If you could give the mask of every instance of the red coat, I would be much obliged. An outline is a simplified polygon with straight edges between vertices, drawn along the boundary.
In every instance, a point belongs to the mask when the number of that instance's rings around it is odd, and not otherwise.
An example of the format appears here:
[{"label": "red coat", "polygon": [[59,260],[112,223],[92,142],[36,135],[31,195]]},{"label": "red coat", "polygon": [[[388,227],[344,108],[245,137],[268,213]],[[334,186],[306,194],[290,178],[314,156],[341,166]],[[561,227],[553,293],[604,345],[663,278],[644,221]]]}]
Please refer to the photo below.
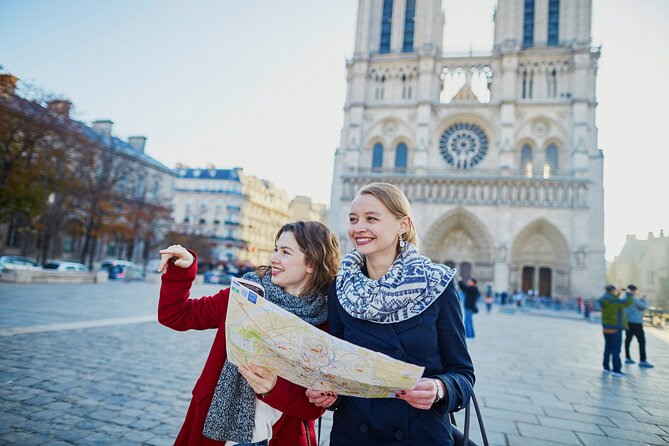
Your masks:
[{"label": "red coat", "polygon": [[[179,446],[186,445],[221,446],[225,443],[206,438],[202,434],[204,423],[226,356],[225,325],[229,294],[229,289],[223,290],[213,296],[196,299],[189,299],[191,285],[197,271],[196,260],[189,269],[180,268],[169,262],[167,272],[163,274],[158,311],[158,320],[162,324],[177,331],[213,329],[218,329],[209,355],[203,370],[192,392],[193,397],[183,425],[175,442]],[[279,377],[275,387],[262,401],[283,413],[282,417],[273,425],[273,435],[269,442],[270,446],[317,446],[313,421],[323,414],[324,410],[308,402],[304,388],[289,382]],[[307,438],[307,426],[309,434]]]}]

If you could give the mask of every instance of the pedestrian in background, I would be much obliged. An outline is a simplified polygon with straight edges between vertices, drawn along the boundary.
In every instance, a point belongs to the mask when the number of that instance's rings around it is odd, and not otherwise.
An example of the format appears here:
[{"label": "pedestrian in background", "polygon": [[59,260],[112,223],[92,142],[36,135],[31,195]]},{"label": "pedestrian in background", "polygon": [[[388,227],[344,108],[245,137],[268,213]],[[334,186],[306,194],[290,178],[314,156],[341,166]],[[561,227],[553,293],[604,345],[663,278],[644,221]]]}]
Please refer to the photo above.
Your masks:
[{"label": "pedestrian in background", "polygon": [[590,320],[590,316],[593,306],[593,304],[592,299],[587,298],[589,299],[585,299],[584,303],[584,307],[583,311],[584,317],[586,320]]},{"label": "pedestrian in background", "polygon": [[522,306],[524,298],[523,292],[520,290],[514,290],[513,299],[514,302],[516,306],[519,310],[522,310]]},{"label": "pedestrian in background", "polygon": [[458,279],[458,286],[465,296],[464,311],[464,319],[466,338],[475,338],[475,333],[473,319],[474,314],[478,313],[477,301],[480,299],[480,292],[477,286],[477,280],[474,278],[469,278],[465,283],[460,276]]},{"label": "pedestrian in background", "polygon": [[[305,389],[254,365],[239,368],[227,361],[225,326],[230,289],[226,288],[213,296],[189,299],[190,289],[197,272],[196,254],[176,244],[160,251],[162,258],[160,268],[163,272],[157,320],[162,324],[177,331],[218,329],[204,369],[192,392],[193,396],[183,425],[175,442],[176,446],[221,446],[225,445],[268,446],[316,446],[314,420],[321,416],[325,410],[310,403],[305,394]],[[246,274],[243,278],[261,284],[265,290],[265,298],[313,325],[324,328],[327,318],[327,290],[337,271],[339,263],[339,251],[337,239],[328,228],[319,222],[300,221],[284,225],[278,232],[275,241],[275,252],[268,266]]]},{"label": "pedestrian in background", "polygon": [[502,291],[500,295],[501,303],[502,306],[505,306],[507,302],[508,296],[508,292],[506,291]]},{"label": "pedestrian in background", "polygon": [[492,295],[486,295],[485,297],[485,301],[486,311],[488,315],[491,312],[493,304],[493,300],[494,300]]},{"label": "pedestrian in background", "polygon": [[462,409],[468,404],[474,381],[474,371],[465,341],[461,308],[453,281],[454,270],[445,265],[435,263],[417,252],[417,237],[408,200],[401,190],[387,183],[374,183],[361,188],[350,207],[348,235],[354,247],[344,258],[335,283],[329,290],[329,328],[332,335],[403,361],[425,367],[424,375],[414,388],[401,391],[392,398],[367,399],[348,396],[327,396],[317,389],[306,391],[313,402],[334,411],[330,446],[424,445],[431,446],[454,444],[448,413]]},{"label": "pedestrian in background", "polygon": [[640,358],[639,367],[650,368],[655,367],[647,361],[645,335],[643,327],[643,312],[649,307],[644,295],[641,299],[636,299],[637,287],[632,284],[627,287],[628,291],[633,297],[633,304],[625,308],[628,324],[628,329],[626,330],[625,345],[626,364],[633,364],[636,362],[631,358],[630,351],[630,347],[633,337],[636,337],[639,345],[639,350]]},{"label": "pedestrian in background", "polygon": [[[610,284],[605,287],[606,292],[598,301],[601,308],[601,320],[605,342],[603,364],[603,373],[619,377],[625,376],[621,369],[621,361],[620,356],[622,340],[622,330],[627,329],[627,319],[624,309],[633,304],[633,295],[627,292],[625,301],[620,299],[621,291],[614,285]],[[611,371],[611,363],[613,367]]]}]

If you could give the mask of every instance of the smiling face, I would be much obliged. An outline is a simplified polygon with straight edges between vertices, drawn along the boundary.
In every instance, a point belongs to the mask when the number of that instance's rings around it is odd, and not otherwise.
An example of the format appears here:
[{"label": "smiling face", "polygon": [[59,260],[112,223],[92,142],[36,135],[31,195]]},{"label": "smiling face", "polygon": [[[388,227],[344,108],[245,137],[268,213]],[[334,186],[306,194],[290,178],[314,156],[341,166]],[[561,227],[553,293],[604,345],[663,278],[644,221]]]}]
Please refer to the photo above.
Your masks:
[{"label": "smiling face", "polygon": [[309,266],[305,263],[305,254],[300,248],[293,233],[286,231],[281,234],[276,243],[275,252],[271,258],[270,262],[272,275],[271,279],[274,284],[282,288],[288,293],[298,297],[308,282],[313,271],[313,267]]},{"label": "smiling face", "polygon": [[409,224],[409,217],[399,218],[392,214],[388,208],[378,199],[370,194],[361,194],[354,199],[350,208],[348,235],[356,250],[361,254],[367,257],[372,256],[392,259],[396,257],[399,236],[407,231]]}]

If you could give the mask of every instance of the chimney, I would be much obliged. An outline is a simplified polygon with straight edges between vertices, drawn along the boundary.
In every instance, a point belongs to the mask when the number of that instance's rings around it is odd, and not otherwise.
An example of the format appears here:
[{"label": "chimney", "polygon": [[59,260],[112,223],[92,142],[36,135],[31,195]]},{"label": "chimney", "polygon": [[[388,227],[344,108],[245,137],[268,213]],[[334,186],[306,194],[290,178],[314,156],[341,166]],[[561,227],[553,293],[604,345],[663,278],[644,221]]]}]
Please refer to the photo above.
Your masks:
[{"label": "chimney", "polygon": [[143,136],[132,136],[128,138],[128,140],[129,144],[133,146],[138,152],[143,153],[145,149],[145,145],[147,138]]},{"label": "chimney", "polygon": [[93,130],[99,134],[105,142],[109,143],[111,140],[111,133],[113,122],[110,120],[97,120],[92,122],[92,126]]},{"label": "chimney", "polygon": [[16,84],[18,80],[18,78],[10,74],[4,73],[6,74],[0,74],[0,96],[11,96],[15,95],[16,88]]},{"label": "chimney", "polygon": [[47,103],[47,109],[54,115],[61,118],[69,118],[71,108],[72,104],[70,101],[64,100],[52,100]]},{"label": "chimney", "polygon": [[664,232],[664,230],[662,229],[661,228],[660,233],[659,237],[661,238],[664,238],[665,237]]},{"label": "chimney", "polygon": [[652,231],[649,231],[648,234],[648,240],[650,240],[654,238],[654,235]]},{"label": "chimney", "polygon": [[626,237],[626,241],[635,241],[636,239],[636,235],[632,234],[627,234]]}]

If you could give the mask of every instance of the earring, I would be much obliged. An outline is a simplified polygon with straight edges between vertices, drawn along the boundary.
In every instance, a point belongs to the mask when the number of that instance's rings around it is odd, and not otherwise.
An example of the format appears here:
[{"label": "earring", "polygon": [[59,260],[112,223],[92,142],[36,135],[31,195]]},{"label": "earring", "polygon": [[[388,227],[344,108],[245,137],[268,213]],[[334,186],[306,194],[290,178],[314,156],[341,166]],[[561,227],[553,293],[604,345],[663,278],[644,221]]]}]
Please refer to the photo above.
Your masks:
[{"label": "earring", "polygon": [[406,246],[406,242],[404,239],[404,234],[400,234],[399,237],[399,246],[402,251]]}]

